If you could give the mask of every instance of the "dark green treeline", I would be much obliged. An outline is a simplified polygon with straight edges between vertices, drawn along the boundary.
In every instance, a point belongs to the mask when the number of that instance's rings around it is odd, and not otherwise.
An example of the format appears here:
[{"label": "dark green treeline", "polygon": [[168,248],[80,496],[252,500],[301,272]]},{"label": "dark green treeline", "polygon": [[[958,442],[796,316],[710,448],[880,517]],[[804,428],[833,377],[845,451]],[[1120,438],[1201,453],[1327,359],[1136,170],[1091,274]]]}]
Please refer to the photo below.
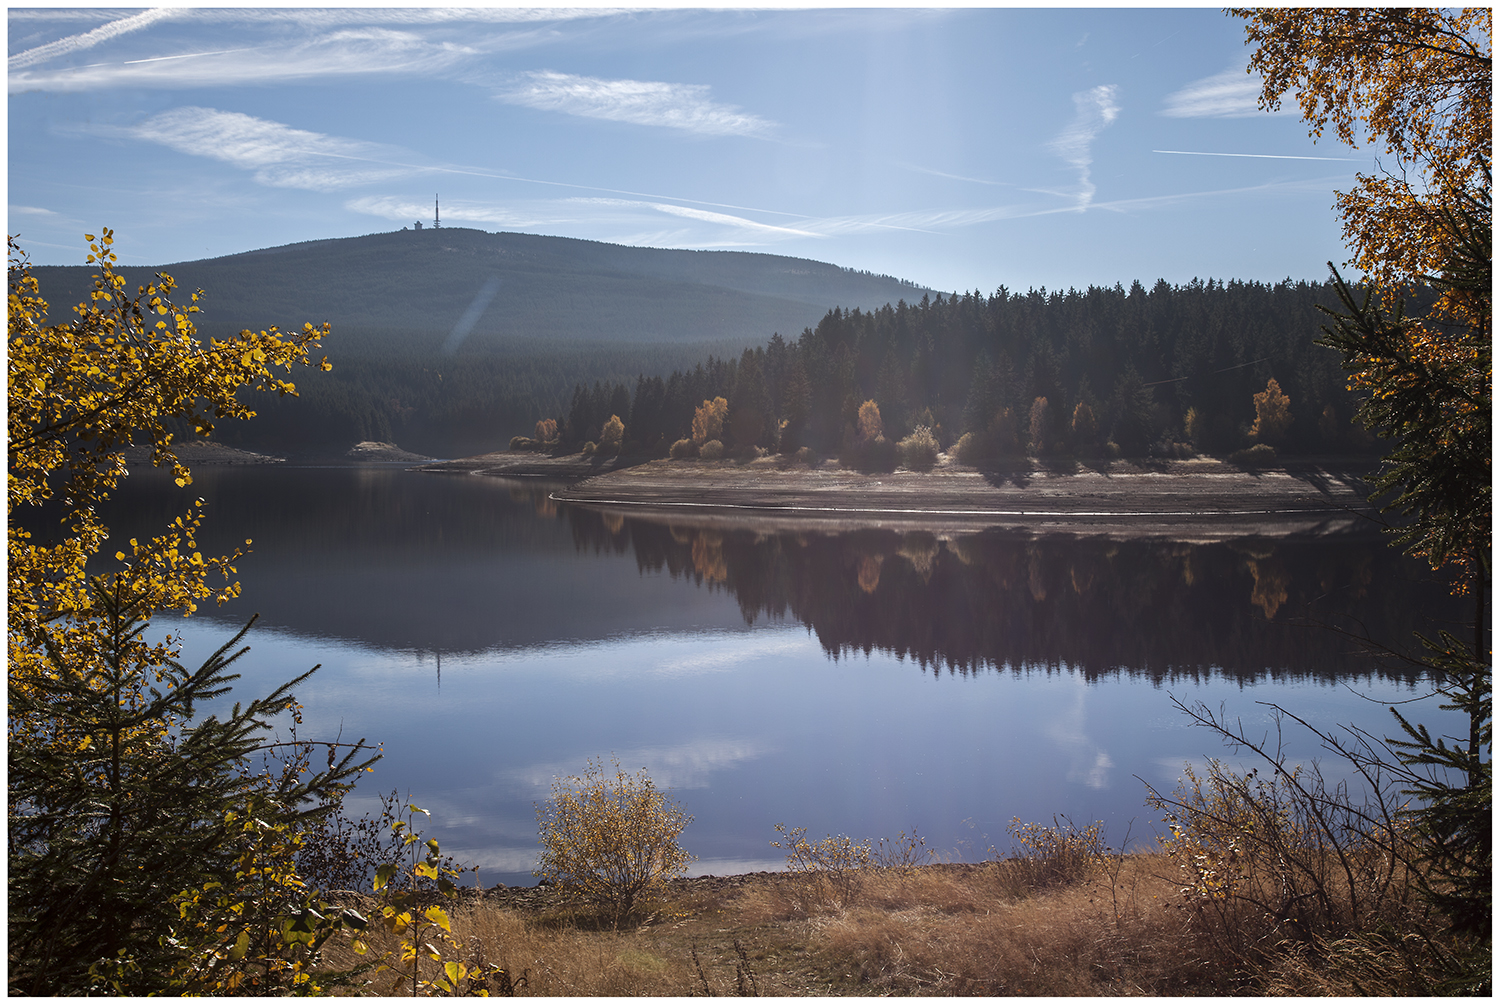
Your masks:
[{"label": "dark green treeline", "polygon": [[[633,387],[607,382],[576,386],[568,413],[558,416],[564,449],[595,439],[611,413],[626,420],[625,449],[662,456],[674,441],[689,436],[695,406],[720,395],[729,402],[725,447],[791,452],[805,445],[823,456],[845,451],[856,432],[857,409],[866,399],[878,402],[887,438],[899,438],[920,423],[932,427],[945,448],[966,432],[993,435],[1006,452],[1143,455],[1189,443],[1198,450],[1225,451],[1247,446],[1256,411],[1253,399],[1273,378],[1290,400],[1292,423],[1274,446],[1292,454],[1367,450],[1371,440],[1350,423],[1356,405],[1334,353],[1313,343],[1325,318],[1316,305],[1337,302],[1331,285],[1286,281],[1275,284],[1210,280],[1181,285],[1091,287],[1084,291],[942,295],[865,312],[834,309],[792,343],[775,334],[766,345],[663,377],[640,376]],[[1093,421],[1073,422],[1081,404]]]}]

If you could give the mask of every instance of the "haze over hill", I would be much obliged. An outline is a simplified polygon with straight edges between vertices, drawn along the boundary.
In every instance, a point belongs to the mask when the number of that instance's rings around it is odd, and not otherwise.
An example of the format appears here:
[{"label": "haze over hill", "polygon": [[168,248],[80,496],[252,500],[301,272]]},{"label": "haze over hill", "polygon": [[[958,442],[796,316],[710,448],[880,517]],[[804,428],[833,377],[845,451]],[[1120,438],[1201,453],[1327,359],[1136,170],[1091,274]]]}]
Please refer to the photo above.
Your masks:
[{"label": "haze over hill", "polygon": [[[565,238],[442,227],[306,242],[197,261],[120,269],[132,290],[163,271],[178,281],[182,303],[195,288],[206,292],[196,324],[204,335],[228,336],[244,328],[300,328],[304,322],[333,325],[322,349],[334,366],[329,374],[293,373],[300,397],[252,396],[259,415],[253,422],[220,424],[213,437],[227,444],[295,456],[336,456],[362,440],[389,441],[432,456],[458,456],[503,448],[513,435],[530,431],[537,418],[564,414],[577,384],[634,382],[637,377],[689,369],[713,356],[735,358],[748,346],[764,344],[776,331],[793,340],[835,307],[873,309],[902,300],[920,301],[927,290],[912,284],[805,259],[757,253],[652,249]],[[59,320],[90,291],[97,266],[34,266],[44,296]]]},{"label": "haze over hill", "polygon": [[[759,253],[652,249],[565,238],[443,227],[300,243],[204,260],[121,270],[133,287],[160,270],[173,276],[184,290],[205,289],[200,331],[217,336],[244,329],[331,322],[338,337],[329,347],[331,356],[378,348],[441,349],[471,307],[484,307],[461,345],[471,349],[507,342],[712,343],[761,344],[776,331],[793,338],[835,306],[871,309],[928,292],[914,284],[809,260]],[[84,299],[95,267],[37,266],[34,270],[48,299],[61,308]]]}]

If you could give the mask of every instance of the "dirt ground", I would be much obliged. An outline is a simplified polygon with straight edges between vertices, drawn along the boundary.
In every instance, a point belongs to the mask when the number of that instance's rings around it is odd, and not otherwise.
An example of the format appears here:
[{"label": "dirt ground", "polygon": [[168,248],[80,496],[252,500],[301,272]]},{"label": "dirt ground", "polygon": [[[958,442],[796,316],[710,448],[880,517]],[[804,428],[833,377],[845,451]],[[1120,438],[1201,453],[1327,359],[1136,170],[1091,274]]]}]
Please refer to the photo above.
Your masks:
[{"label": "dirt ground", "polygon": [[1042,463],[1025,461],[1007,470],[981,471],[942,460],[932,472],[857,473],[828,460],[811,468],[778,456],[749,461],[654,460],[643,463],[502,453],[425,466],[421,470],[462,472],[503,477],[557,477],[581,479],[553,495],[559,501],[629,512],[630,516],[689,526],[726,526],[790,530],[837,530],[855,526],[962,532],[992,527],[1130,537],[1167,537],[1177,540],[1217,540],[1250,536],[1296,536],[1348,533],[1368,526],[1374,510],[1366,500],[1369,464],[1309,459],[1273,468],[1247,469],[1216,459]]}]

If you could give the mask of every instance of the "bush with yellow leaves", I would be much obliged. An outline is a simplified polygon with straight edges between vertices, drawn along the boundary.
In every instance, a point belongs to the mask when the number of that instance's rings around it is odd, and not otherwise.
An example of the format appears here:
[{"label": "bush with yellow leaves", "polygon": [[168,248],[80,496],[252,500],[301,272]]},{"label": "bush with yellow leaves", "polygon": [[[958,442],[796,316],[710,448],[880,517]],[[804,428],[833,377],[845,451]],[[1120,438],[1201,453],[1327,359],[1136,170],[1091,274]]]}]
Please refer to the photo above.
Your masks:
[{"label": "bush with yellow leaves", "polygon": [[536,808],[543,853],[534,874],[582,896],[610,916],[616,926],[625,921],[643,902],[660,893],[666,881],[684,872],[693,857],[681,848],[677,839],[692,819],[668,794],[657,789],[644,768],[633,776],[626,773],[615,760],[613,775],[607,774],[602,762],[590,761],[584,775],[554,779],[551,799]]}]

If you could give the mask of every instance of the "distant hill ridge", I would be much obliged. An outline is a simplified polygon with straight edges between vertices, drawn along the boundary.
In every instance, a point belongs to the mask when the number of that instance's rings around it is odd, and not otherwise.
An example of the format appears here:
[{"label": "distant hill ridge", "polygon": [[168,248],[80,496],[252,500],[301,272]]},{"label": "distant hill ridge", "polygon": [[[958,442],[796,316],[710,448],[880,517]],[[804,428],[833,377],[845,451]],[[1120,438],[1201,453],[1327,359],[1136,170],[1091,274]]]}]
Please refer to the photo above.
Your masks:
[{"label": "distant hill ridge", "polygon": [[[172,275],[184,290],[205,289],[200,330],[215,336],[273,324],[284,328],[328,321],[360,342],[398,339],[413,349],[437,349],[488,286],[493,295],[463,344],[470,351],[503,342],[764,342],[775,331],[793,338],[834,307],[871,309],[932,292],[913,283],[810,260],[754,252],[654,249],[558,237],[446,227],[303,242],[203,260],[120,269],[133,287],[160,271]],[[60,310],[85,298],[94,266],[35,266],[44,297]],[[359,350],[345,341],[343,351]]]}]

